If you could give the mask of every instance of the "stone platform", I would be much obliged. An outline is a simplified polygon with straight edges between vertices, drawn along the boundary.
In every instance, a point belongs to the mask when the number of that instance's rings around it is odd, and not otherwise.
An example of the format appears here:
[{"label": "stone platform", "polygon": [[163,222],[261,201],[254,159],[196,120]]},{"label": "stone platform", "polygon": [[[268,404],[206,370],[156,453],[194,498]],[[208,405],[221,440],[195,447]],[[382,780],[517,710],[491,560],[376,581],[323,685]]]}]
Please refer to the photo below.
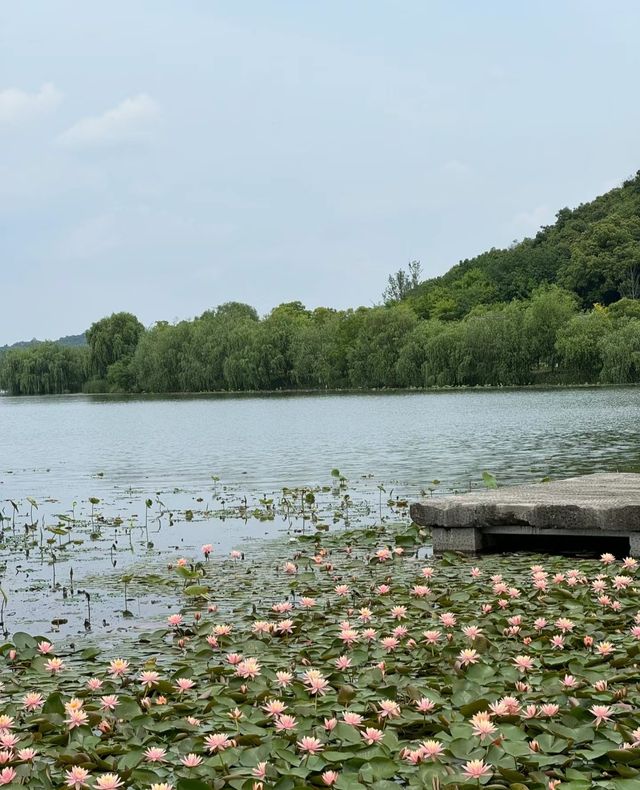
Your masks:
[{"label": "stone platform", "polygon": [[640,474],[626,473],[605,473],[580,476],[557,481],[485,490],[458,495],[431,498],[411,504],[410,513],[414,522],[432,529],[433,549],[436,554],[448,551],[474,553],[491,548],[500,549],[502,543],[517,547],[517,540],[508,536],[526,536],[527,548],[540,544],[537,550],[553,552],[559,538],[578,552],[596,539],[603,551],[612,551],[607,546],[607,540],[619,547],[628,541],[628,554],[640,557]]}]

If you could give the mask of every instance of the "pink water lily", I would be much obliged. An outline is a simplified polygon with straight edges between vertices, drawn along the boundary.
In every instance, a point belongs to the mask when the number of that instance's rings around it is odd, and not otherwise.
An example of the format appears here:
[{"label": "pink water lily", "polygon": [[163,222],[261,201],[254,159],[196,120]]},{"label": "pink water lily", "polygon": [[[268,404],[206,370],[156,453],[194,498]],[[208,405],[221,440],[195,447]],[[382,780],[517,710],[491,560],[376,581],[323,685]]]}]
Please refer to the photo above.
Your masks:
[{"label": "pink water lily", "polygon": [[0,785],[11,784],[17,775],[17,771],[12,767],[4,767],[0,772]]},{"label": "pink water lily", "polygon": [[44,703],[44,699],[43,695],[37,692],[28,692],[23,698],[23,706],[26,710],[31,711],[37,710],[41,708]]},{"label": "pink water lily", "polygon": [[287,709],[287,705],[281,700],[276,699],[272,699],[267,701],[262,707],[264,711],[268,713],[271,716],[276,717],[280,715]]},{"label": "pink water lily", "polygon": [[484,761],[475,759],[477,760],[472,760],[465,763],[463,770],[464,775],[471,779],[479,779],[489,775],[492,773],[492,767],[484,763]]},{"label": "pink water lily", "polygon": [[209,752],[214,752],[223,751],[234,746],[235,745],[235,741],[229,737],[228,733],[215,733],[205,737],[205,746]]},{"label": "pink water lily", "polygon": [[66,668],[63,660],[59,658],[55,657],[50,659],[45,662],[45,670],[53,674],[57,674]]},{"label": "pink water lily", "polygon": [[182,677],[176,680],[175,685],[179,693],[184,693],[194,688],[196,683],[191,679]]},{"label": "pink water lily", "polygon": [[80,766],[73,766],[68,770],[66,771],[65,778],[66,776],[65,786],[74,790],[81,790],[81,788],[88,787],[88,782],[86,781],[90,775],[88,770]]},{"label": "pink water lily", "polygon": [[111,661],[109,667],[109,674],[115,677],[119,677],[124,675],[128,670],[130,661],[118,658]]},{"label": "pink water lily", "polygon": [[260,761],[252,770],[252,775],[257,778],[262,780],[266,778],[268,765],[267,761]]},{"label": "pink water lily", "polygon": [[304,753],[310,755],[314,755],[323,750],[323,744],[319,739],[309,736],[303,736],[297,743],[299,750]]},{"label": "pink water lily", "polygon": [[424,740],[420,745],[420,750],[422,753],[424,759],[430,759],[434,760],[444,753],[444,745],[439,741],[432,739]]},{"label": "pink water lily", "polygon": [[598,728],[602,723],[611,721],[611,717],[613,713],[613,709],[609,706],[605,705],[594,705],[588,709],[595,718],[595,727]]},{"label": "pink water lily", "polygon": [[381,741],[384,735],[383,731],[376,728],[371,727],[367,727],[362,731],[361,735],[363,739],[368,745],[372,745]]},{"label": "pink water lily", "polygon": [[297,726],[297,722],[296,717],[284,714],[275,718],[275,725],[276,731],[294,731]]},{"label": "pink water lily", "polygon": [[202,757],[194,753],[189,753],[180,758],[180,762],[186,767],[197,767],[203,763]]},{"label": "pink water lily", "polygon": [[457,661],[464,667],[478,662],[480,658],[477,650],[473,649],[466,649],[461,650],[457,657]]},{"label": "pink water lily", "polygon": [[492,722],[488,713],[484,712],[480,712],[471,717],[471,722],[474,734],[482,739],[489,736],[493,736],[497,732],[497,727]]},{"label": "pink water lily", "polygon": [[513,664],[519,671],[523,673],[532,670],[534,665],[533,660],[530,656],[524,655],[517,655],[513,660]]},{"label": "pink water lily", "polygon": [[151,763],[162,762],[166,762],[167,753],[166,749],[161,747],[150,747],[145,750],[144,755],[146,761]]},{"label": "pink water lily", "polygon": [[100,790],[115,790],[123,786],[125,784],[116,773],[106,773],[96,779],[95,789]]},{"label": "pink water lily", "polygon": [[430,698],[423,697],[415,703],[416,711],[423,713],[428,713],[432,711],[436,706],[434,702]]},{"label": "pink water lily", "polygon": [[378,702],[378,717],[379,719],[399,717],[401,712],[398,703],[392,700],[386,699]]}]

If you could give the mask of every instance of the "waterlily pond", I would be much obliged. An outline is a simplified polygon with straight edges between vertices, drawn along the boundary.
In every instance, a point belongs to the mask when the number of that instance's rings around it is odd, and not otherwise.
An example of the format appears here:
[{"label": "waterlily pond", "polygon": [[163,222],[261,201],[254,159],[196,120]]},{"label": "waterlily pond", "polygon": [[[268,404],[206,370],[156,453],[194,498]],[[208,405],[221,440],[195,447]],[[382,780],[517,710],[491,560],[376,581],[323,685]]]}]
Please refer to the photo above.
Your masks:
[{"label": "waterlily pond", "polygon": [[[389,524],[371,528],[299,535],[286,544],[286,555],[248,564],[246,559],[214,561],[205,557],[166,570],[182,579],[184,600],[160,627],[116,647],[77,649],[19,632],[2,646],[1,784],[38,788],[127,787],[182,790],[334,787],[343,789],[415,787],[562,788],[635,788],[640,780],[639,622],[636,562],[604,556],[600,562],[524,555],[484,558],[476,562],[456,557],[424,558],[428,536],[415,527]],[[228,597],[229,588],[244,592],[233,608],[222,611],[214,601]],[[199,610],[193,611],[188,590],[197,583]]]},{"label": "waterlily pond", "polygon": [[634,788],[640,784],[640,618],[636,563],[621,557],[559,557],[528,554],[432,558],[429,534],[409,522],[409,500],[483,485],[483,471],[490,470],[501,484],[588,471],[638,468],[636,429],[640,394],[634,388],[588,391],[292,398],[139,400],[0,398],[1,540],[3,643],[0,647],[0,786],[46,788],[150,788],[158,790],[339,788],[462,787],[515,788]]}]

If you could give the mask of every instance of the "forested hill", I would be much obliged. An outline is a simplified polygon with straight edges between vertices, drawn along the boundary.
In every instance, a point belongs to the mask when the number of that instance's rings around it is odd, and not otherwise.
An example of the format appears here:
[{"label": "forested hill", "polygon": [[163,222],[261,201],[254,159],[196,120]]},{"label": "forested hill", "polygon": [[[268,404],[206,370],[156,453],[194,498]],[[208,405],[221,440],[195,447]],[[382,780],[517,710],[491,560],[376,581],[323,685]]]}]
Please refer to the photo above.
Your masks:
[{"label": "forested hill", "polygon": [[418,261],[390,277],[384,305],[338,311],[327,307],[309,310],[298,301],[280,305],[263,318],[247,304],[228,303],[206,311],[196,318],[172,324],[162,320],[147,328],[131,313],[117,313],[96,322],[86,331],[86,343],[36,342],[0,352],[0,389],[18,395],[87,391],[174,392],[357,389],[583,383],[640,383],[640,174],[614,190],[573,210],[561,209],[554,224],[507,250],[493,250],[460,263],[441,277],[420,283]]},{"label": "forested hill", "polygon": [[577,295],[583,308],[589,308],[596,303],[607,305],[623,297],[638,298],[640,294],[640,171],[622,185],[573,210],[564,208],[559,211],[555,223],[540,230],[537,235],[505,249],[492,249],[473,258],[462,261],[442,276],[425,281],[412,290],[405,299],[421,318],[460,319],[477,306],[528,298],[536,288],[546,283],[553,283]]},{"label": "forested hill", "polygon": [[[59,338],[53,342],[58,345],[63,346],[70,347],[85,346],[87,343],[85,333],[75,335],[70,335]],[[26,341],[19,341],[13,344],[9,345],[0,346],[0,353],[13,349],[22,348],[27,348],[49,341],[43,341],[33,338],[32,340]]]}]

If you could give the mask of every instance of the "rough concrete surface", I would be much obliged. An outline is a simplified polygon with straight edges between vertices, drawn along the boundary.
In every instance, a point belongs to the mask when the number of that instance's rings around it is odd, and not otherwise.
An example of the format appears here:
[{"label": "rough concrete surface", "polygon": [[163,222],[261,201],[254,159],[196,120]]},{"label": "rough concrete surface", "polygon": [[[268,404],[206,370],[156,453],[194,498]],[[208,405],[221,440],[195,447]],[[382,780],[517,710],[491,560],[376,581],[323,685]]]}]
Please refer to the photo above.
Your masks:
[{"label": "rough concrete surface", "polygon": [[503,525],[580,531],[593,530],[624,532],[640,532],[640,474],[628,473],[606,473],[581,476],[558,481],[500,488],[444,497],[434,497],[411,504],[410,515],[417,524],[432,527],[461,528],[489,528]]},{"label": "rough concrete surface", "polygon": [[432,528],[433,549],[436,554],[451,550],[472,554],[490,546],[500,546],[500,535],[535,536],[543,541],[545,537],[570,536],[589,538],[628,538],[631,556],[640,556],[640,474],[626,473],[606,473],[587,475],[551,482],[500,488],[444,497],[435,497],[411,504],[410,513],[416,524]]}]

